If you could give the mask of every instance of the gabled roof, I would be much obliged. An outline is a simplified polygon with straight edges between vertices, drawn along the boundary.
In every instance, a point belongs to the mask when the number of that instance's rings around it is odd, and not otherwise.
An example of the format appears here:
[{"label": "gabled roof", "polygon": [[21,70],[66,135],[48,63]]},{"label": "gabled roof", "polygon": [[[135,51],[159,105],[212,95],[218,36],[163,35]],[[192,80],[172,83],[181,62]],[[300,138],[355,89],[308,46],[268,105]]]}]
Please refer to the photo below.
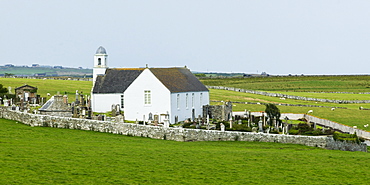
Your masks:
[{"label": "gabled roof", "polygon": [[38,88],[36,87],[35,87],[25,84],[25,85],[15,88],[15,90],[16,90],[27,87],[27,88],[36,89]]},{"label": "gabled roof", "polygon": [[192,92],[203,91],[208,91],[208,89],[193,75],[189,69],[185,68],[150,68],[150,71],[156,76],[169,91],[173,93],[178,92],[189,92],[194,91]]},{"label": "gabled roof", "polygon": [[[154,75],[169,91],[173,93],[180,92],[187,92],[208,91],[208,89],[191,73],[189,69],[185,68],[148,68]],[[93,93],[101,94],[108,93],[123,93],[131,84],[142,72],[146,68],[115,68],[113,69],[107,69],[105,75],[97,76],[95,84],[93,89]]]},{"label": "gabled roof", "polygon": [[145,68],[117,68],[113,69],[107,69],[105,75],[101,76],[97,76],[95,84],[94,83],[93,93],[123,93],[129,86],[142,72]]}]

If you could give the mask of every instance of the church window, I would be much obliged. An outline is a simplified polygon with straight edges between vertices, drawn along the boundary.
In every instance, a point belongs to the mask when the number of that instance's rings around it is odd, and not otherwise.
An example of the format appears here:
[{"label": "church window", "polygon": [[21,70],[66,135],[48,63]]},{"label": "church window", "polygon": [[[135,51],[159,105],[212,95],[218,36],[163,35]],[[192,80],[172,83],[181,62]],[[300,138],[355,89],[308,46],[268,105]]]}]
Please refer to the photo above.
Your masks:
[{"label": "church window", "polygon": [[186,108],[188,108],[188,94],[186,94]]},{"label": "church window", "polygon": [[101,65],[101,58],[98,58],[98,65]]},{"label": "church window", "polygon": [[151,103],[151,91],[149,90],[145,90],[144,93],[144,104],[146,105],[150,105]]},{"label": "church window", "polygon": [[192,107],[194,107],[194,93],[192,93]]},{"label": "church window", "polygon": [[203,103],[202,101],[203,97],[203,93],[200,93],[200,104],[202,107]]},{"label": "church window", "polygon": [[177,94],[177,109],[181,108],[180,107],[180,94]]}]

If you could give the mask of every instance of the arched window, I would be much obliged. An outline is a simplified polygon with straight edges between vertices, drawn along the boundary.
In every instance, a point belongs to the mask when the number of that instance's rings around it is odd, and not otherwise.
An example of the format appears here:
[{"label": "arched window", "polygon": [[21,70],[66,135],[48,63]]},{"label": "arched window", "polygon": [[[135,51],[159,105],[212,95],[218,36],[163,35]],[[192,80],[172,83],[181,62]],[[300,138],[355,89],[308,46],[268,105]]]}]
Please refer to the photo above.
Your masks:
[{"label": "arched window", "polygon": [[98,58],[98,65],[101,65],[101,58]]}]

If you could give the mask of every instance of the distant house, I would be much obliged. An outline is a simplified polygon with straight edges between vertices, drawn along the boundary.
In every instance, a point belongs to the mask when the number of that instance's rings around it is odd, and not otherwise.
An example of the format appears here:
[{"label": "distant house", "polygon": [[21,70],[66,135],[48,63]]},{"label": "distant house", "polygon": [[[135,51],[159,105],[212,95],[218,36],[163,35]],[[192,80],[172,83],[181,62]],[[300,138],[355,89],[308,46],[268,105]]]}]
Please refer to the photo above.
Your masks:
[{"label": "distant house", "polygon": [[35,73],[34,76],[38,77],[42,77],[46,76],[46,73]]},{"label": "distant house", "polygon": [[124,110],[125,119],[130,120],[148,121],[156,119],[160,122],[168,118],[170,123],[191,119],[193,120],[198,117],[203,115],[203,105],[209,105],[209,91],[186,67],[160,68],[120,68],[108,69],[107,64],[107,55],[104,47],[99,47],[94,60],[93,79],[94,85],[92,91],[92,108],[94,112],[107,112],[111,110],[113,106],[118,106]]},{"label": "distant house", "polygon": [[25,101],[30,101],[36,98],[37,96],[37,92],[38,88],[32,86],[25,84],[27,85],[24,85],[20,87],[15,88],[15,93],[17,98],[22,99]]},{"label": "distant house", "polygon": [[63,69],[63,66],[55,66],[52,68],[57,69]]},{"label": "distant house", "polygon": [[38,64],[32,64],[32,67],[40,67],[40,65]]},{"label": "distant house", "polygon": [[12,64],[6,64],[5,67],[14,67],[14,65]]}]

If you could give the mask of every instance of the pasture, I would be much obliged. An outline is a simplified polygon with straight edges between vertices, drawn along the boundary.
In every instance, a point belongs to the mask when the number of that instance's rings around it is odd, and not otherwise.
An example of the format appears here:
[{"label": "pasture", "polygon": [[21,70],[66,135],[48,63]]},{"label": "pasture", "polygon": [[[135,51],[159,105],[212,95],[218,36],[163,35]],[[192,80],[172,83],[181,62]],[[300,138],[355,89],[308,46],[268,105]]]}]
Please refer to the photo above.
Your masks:
[{"label": "pasture", "polygon": [[336,151],[298,145],[288,144],[249,142],[179,142],[118,135],[88,131],[61,129],[46,127],[30,127],[10,120],[0,119],[0,174],[1,184],[367,184],[370,178],[367,174],[370,169],[368,164],[370,160],[369,153]]}]

